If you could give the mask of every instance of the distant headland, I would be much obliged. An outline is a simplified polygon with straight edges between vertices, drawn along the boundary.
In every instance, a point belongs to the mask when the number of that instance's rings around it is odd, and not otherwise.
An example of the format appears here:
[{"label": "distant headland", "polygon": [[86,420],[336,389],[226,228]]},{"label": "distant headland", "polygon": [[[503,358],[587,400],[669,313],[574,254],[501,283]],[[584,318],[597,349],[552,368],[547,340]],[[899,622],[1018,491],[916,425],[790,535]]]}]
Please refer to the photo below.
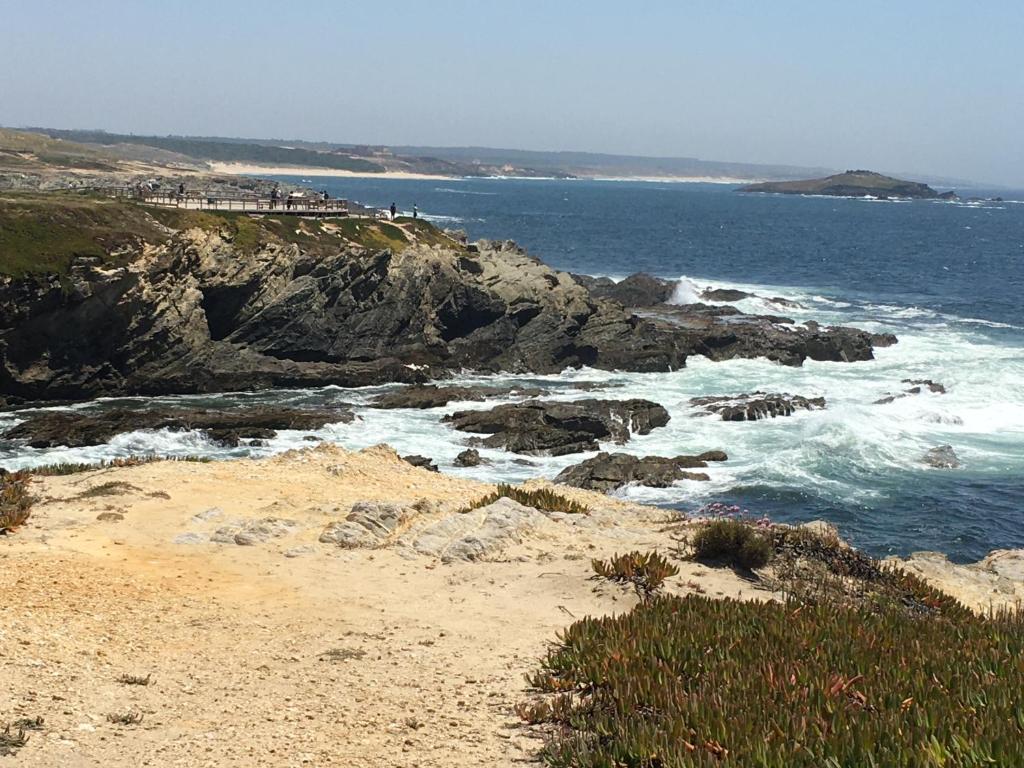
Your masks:
[{"label": "distant headland", "polygon": [[758,183],[743,187],[740,191],[747,192],[858,197],[920,199],[959,199],[954,191],[938,192],[927,184],[899,179],[868,170],[848,170],[843,173],[816,179],[785,181],[773,181]]}]

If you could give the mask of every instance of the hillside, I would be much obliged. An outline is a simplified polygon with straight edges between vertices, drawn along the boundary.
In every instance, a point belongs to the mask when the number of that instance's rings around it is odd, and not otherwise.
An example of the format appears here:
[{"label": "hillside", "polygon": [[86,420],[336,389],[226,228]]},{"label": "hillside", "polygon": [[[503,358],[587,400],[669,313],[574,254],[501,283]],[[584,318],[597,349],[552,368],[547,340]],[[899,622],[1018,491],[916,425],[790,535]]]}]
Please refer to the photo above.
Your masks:
[{"label": "hillside", "polygon": [[764,182],[743,187],[740,191],[747,192],[854,197],[933,199],[955,197],[955,193],[940,193],[926,184],[898,179],[868,170],[849,170],[843,173],[832,175],[825,178],[791,181]]}]

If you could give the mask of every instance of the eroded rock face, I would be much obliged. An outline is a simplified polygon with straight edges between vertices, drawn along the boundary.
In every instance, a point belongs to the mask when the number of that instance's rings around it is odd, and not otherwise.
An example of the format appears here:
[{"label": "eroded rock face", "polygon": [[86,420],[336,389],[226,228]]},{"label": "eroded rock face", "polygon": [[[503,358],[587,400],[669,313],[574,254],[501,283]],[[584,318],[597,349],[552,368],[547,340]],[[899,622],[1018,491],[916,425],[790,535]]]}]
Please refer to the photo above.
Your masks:
[{"label": "eroded rock face", "polygon": [[350,549],[359,548],[376,548],[386,544],[399,527],[415,514],[413,510],[397,504],[365,501],[354,504],[344,520],[331,522],[318,538],[320,542]]},{"label": "eroded rock face", "polygon": [[419,554],[439,558],[444,562],[485,560],[501,552],[512,544],[521,542],[525,533],[535,528],[546,520],[544,514],[535,509],[503,497],[489,505],[476,509],[464,514],[448,516],[418,532],[410,543],[413,550]]},{"label": "eroded rock face", "polygon": [[651,401],[636,399],[620,401],[585,399],[569,402],[531,400],[523,403],[499,405],[488,410],[460,411],[445,417],[443,421],[461,431],[490,435],[480,443],[488,448],[502,448],[517,453],[559,455],[596,449],[601,439],[621,443],[626,442],[632,432],[647,434],[653,429],[667,424],[670,417],[665,408]]},{"label": "eroded rock face", "polygon": [[640,371],[670,370],[684,366],[685,356],[673,336],[632,315],[617,303],[595,297],[566,274],[555,272],[510,243],[478,243],[475,252],[418,245],[396,253],[318,242],[308,250],[291,243],[269,243],[243,253],[227,234],[196,229],[170,234],[166,242],[142,246],[129,266],[106,268],[82,261],[67,278],[0,279],[0,391],[9,399],[83,398],[108,394],[164,394],[332,384],[354,386],[388,382],[422,382],[432,374],[463,369],[548,373],[579,366]]},{"label": "eroded rock face", "polygon": [[761,392],[731,396],[716,396],[692,398],[689,403],[700,407],[708,413],[720,415],[723,421],[750,421],[781,416],[790,416],[797,410],[817,410],[826,408],[826,402],[824,397],[809,398],[786,394],[770,394]]},{"label": "eroded rock face", "polygon": [[349,409],[330,409],[312,410],[266,407],[254,407],[241,411],[230,411],[195,409],[151,409],[145,410],[117,409],[93,413],[58,411],[42,411],[3,433],[5,439],[24,440],[29,446],[40,448],[60,446],[77,447],[104,444],[118,434],[142,429],[200,430],[222,445],[238,445],[241,439],[271,439],[279,429],[318,429],[326,424],[351,422],[355,416]]},{"label": "eroded rock face", "polygon": [[622,453],[602,453],[579,464],[566,468],[556,477],[554,482],[600,492],[609,492],[631,483],[660,488],[668,487],[680,480],[709,480],[707,473],[691,472],[685,470],[706,467],[708,461],[723,461],[728,458],[722,451],[711,451],[695,456],[679,456],[671,458],[654,456],[640,457]]}]

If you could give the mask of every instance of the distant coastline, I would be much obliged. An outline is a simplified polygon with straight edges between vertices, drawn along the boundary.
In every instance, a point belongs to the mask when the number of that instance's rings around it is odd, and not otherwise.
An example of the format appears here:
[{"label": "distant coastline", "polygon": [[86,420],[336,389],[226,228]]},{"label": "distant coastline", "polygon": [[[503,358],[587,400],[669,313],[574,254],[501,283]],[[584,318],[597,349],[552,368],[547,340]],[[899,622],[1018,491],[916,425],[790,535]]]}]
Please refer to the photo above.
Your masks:
[{"label": "distant coastline", "polygon": [[[469,178],[552,180],[558,177],[518,176],[514,175],[469,177],[460,175],[431,174],[401,171],[364,172],[309,166],[266,165],[242,163],[208,162],[209,171],[218,174],[260,176],[292,176],[389,179],[398,180],[453,180]],[[577,176],[578,179],[615,182],[688,183],[708,183],[730,185],[757,183],[760,179],[707,176]]]},{"label": "distant coastline", "polygon": [[436,174],[430,174],[402,171],[383,171],[379,172],[353,171],[332,168],[308,166],[263,165],[243,163],[209,162],[207,164],[211,172],[219,174],[258,176],[273,175],[332,177],[420,180],[447,180],[460,177]]}]

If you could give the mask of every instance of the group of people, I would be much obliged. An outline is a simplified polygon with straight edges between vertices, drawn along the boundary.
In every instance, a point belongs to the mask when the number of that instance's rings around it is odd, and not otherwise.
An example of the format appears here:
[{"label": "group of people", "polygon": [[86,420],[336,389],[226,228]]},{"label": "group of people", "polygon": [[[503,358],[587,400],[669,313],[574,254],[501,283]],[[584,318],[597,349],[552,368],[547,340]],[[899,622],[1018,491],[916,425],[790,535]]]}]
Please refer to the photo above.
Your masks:
[{"label": "group of people", "polygon": [[[292,192],[284,196],[284,206],[286,210],[290,210],[294,204],[300,200],[306,200],[305,196],[299,193]],[[270,195],[270,209],[276,209],[282,197],[282,192],[277,184],[272,189]],[[316,195],[311,199],[326,202],[330,200],[330,196],[327,190],[325,189],[315,194]]]},{"label": "group of people", "polygon": [[[397,217],[398,213],[397,207],[395,202],[392,202],[389,209],[390,220],[394,221]],[[412,207],[412,218],[417,220],[418,216],[418,206],[414,203]]]}]

